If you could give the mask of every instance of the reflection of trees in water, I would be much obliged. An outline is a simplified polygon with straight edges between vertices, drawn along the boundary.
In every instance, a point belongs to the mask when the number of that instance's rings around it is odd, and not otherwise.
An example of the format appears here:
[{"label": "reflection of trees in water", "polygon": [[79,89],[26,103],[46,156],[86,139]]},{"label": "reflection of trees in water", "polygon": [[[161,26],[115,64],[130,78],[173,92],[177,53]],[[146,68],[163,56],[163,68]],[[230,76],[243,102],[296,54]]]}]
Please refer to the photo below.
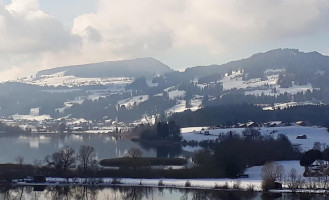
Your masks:
[{"label": "reflection of trees in water", "polygon": [[0,191],[0,195],[1,199],[6,200],[12,199],[11,196],[10,192],[10,188],[8,188],[4,187],[6,188],[1,188]]},{"label": "reflection of trees in water", "polygon": [[181,145],[172,145],[168,147],[169,146],[167,146],[160,145],[156,147],[157,158],[158,157],[174,157],[179,156],[182,150]]},{"label": "reflection of trees in water", "polygon": [[120,192],[119,192],[115,190],[111,191],[110,193],[106,193],[104,196],[104,200],[121,200]]},{"label": "reflection of trees in water", "polygon": [[59,199],[68,200],[72,199],[73,196],[71,188],[67,186],[63,187],[48,187],[45,192],[45,197],[48,199],[54,200]]},{"label": "reflection of trees in water", "polygon": [[180,144],[170,145],[166,145],[147,143],[139,142],[140,146],[145,150],[155,149],[156,151],[156,156],[159,157],[176,157],[180,155],[182,151],[182,147]]},{"label": "reflection of trees in water", "polygon": [[121,194],[121,198],[117,198],[117,195],[112,195],[112,198],[107,198],[107,200],[123,199],[124,200],[140,200],[144,198],[148,199],[153,200],[154,196],[154,190],[153,188],[145,187],[119,187],[114,190],[114,192],[118,192],[117,191]]},{"label": "reflection of trees in water", "polygon": [[276,193],[258,193],[238,191],[223,191],[201,190],[169,189],[157,189],[146,187],[127,187],[107,188],[76,186],[70,187],[48,187],[43,191],[34,191],[33,187],[22,187],[12,188],[0,187],[0,200],[36,200],[43,199],[50,200],[54,199],[59,200],[97,200],[98,195],[102,189],[104,193],[103,200],[140,200],[144,199],[153,200],[162,195],[164,199],[170,199],[172,193],[181,195],[180,200],[247,200],[300,200],[300,199],[307,200],[329,200],[329,196],[325,195],[297,193],[298,194],[282,193],[284,194]]},{"label": "reflection of trees in water", "polygon": [[204,190],[179,190],[179,191],[182,195],[180,199],[181,200],[190,200],[188,199],[197,200],[234,200],[250,200],[254,199],[257,195],[257,193],[250,192],[236,191],[222,191]]},{"label": "reflection of trees in water", "polygon": [[213,191],[211,194],[211,195],[213,199],[228,200],[234,199],[239,200],[250,200],[254,199],[257,195],[257,193],[256,192],[252,192],[236,191]]},{"label": "reflection of trees in water", "polygon": [[76,187],[75,192],[75,199],[88,200],[95,200],[97,199],[97,195],[99,192],[100,188],[94,187],[88,187],[85,186],[81,187]]},{"label": "reflection of trees in water", "polygon": [[33,200],[37,200],[40,199],[41,194],[36,192],[33,192],[33,187],[21,187],[13,188],[5,187],[1,187],[0,190],[0,199],[3,200],[23,200],[25,195],[29,193],[30,197],[29,199]]},{"label": "reflection of trees in water", "polygon": [[192,200],[207,200],[208,198],[207,192],[203,191],[195,191],[194,193],[193,191]]},{"label": "reflection of trees in water", "polygon": [[97,199],[97,195],[99,191],[99,188],[94,187],[78,186],[71,187],[67,186],[63,186],[65,187],[53,187],[47,188],[47,190],[45,196],[49,199],[56,200],[60,199],[67,200],[75,199],[84,200],[95,200]]},{"label": "reflection of trees in water", "polygon": [[303,193],[263,193],[259,196],[261,196],[261,200],[329,200],[329,196],[325,194],[321,194]]}]

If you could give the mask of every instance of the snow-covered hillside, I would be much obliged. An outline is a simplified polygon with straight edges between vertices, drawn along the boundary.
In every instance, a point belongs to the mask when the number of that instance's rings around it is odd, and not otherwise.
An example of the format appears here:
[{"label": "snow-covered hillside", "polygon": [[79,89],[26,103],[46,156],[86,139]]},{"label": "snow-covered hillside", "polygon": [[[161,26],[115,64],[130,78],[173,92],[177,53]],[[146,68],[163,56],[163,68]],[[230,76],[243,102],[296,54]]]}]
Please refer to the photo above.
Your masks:
[{"label": "snow-covered hillside", "polygon": [[297,85],[292,82],[292,86],[287,88],[282,88],[278,83],[280,74],[285,73],[285,69],[267,69],[264,75],[265,79],[263,81],[261,77],[245,80],[243,79],[247,74],[242,70],[233,70],[229,75],[228,73],[219,81],[222,82],[224,90],[239,89],[245,89],[245,95],[252,95],[259,96],[264,95],[275,96],[286,93],[293,94],[300,92],[305,92],[308,90],[312,91],[313,89],[312,85],[309,83],[305,85]]},{"label": "snow-covered hillside", "polygon": [[147,101],[149,97],[148,95],[138,95],[140,96],[136,96],[126,99],[125,99],[118,101],[118,105],[123,106],[125,106],[127,108],[131,107],[135,105],[137,105],[142,102]]},{"label": "snow-covered hillside", "polygon": [[132,77],[120,77],[98,78],[83,78],[70,75],[65,75],[65,71],[61,72],[59,72],[54,74],[48,75],[40,75],[39,77],[35,78],[30,78],[20,79],[20,82],[24,83],[37,85],[42,86],[55,86],[53,87],[64,86],[70,87],[79,86],[85,86],[100,85],[117,86],[122,85],[120,86],[125,86],[128,84],[132,83],[133,79]]},{"label": "snow-covered hillside", "polygon": [[[316,127],[291,126],[286,126],[284,127],[263,127],[259,128],[261,134],[265,136],[269,135],[275,138],[280,134],[284,134],[288,137],[292,144],[299,147],[301,151],[306,151],[313,148],[314,142],[319,142],[322,144],[329,144],[329,134],[326,128]],[[193,128],[183,129],[182,132],[183,140],[190,141],[216,140],[220,134],[224,134],[230,131],[236,132],[241,135],[244,128],[239,128],[217,129],[209,129],[209,135],[200,134],[201,127],[195,127]],[[302,135],[306,135],[307,139],[297,139],[297,137]]]}]

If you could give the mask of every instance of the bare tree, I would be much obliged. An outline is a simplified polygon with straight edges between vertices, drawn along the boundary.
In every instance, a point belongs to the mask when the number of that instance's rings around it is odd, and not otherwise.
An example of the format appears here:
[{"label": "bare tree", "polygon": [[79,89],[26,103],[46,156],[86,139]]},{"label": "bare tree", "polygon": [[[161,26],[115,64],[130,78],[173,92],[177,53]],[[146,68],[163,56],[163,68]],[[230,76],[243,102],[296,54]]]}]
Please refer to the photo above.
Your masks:
[{"label": "bare tree", "polygon": [[266,163],[265,164],[262,169],[262,175],[263,179],[268,179],[273,181],[273,182],[277,181],[281,181],[283,177],[285,171],[283,166],[279,164],[275,163],[271,161]]},{"label": "bare tree", "polygon": [[77,157],[80,163],[80,165],[82,168],[84,172],[88,171],[89,169],[97,164],[96,155],[94,147],[87,145],[81,145]]},{"label": "bare tree", "polygon": [[282,165],[272,162],[266,162],[262,169],[262,178],[263,176],[262,184],[262,188],[265,192],[266,191],[270,189],[273,189],[277,187],[275,182],[279,180],[280,181],[282,180],[284,173],[284,168]]},{"label": "bare tree", "polygon": [[15,159],[16,163],[20,166],[22,166],[24,162],[24,158],[21,156],[17,156]]},{"label": "bare tree", "polygon": [[314,142],[313,147],[313,149],[317,150],[322,151],[322,144],[319,142]]},{"label": "bare tree", "polygon": [[293,192],[297,189],[302,187],[304,183],[303,179],[302,179],[301,175],[298,175],[296,169],[294,168],[292,168],[288,174],[288,188],[290,188]]},{"label": "bare tree", "polygon": [[75,161],[75,151],[73,148],[66,146],[54,153],[45,157],[45,161],[48,166],[54,167],[60,171],[64,173],[66,172],[68,168],[74,165]]},{"label": "bare tree", "polygon": [[141,150],[142,149],[136,148],[130,148],[127,153],[127,156],[132,158],[134,159],[140,157],[142,157],[142,153],[143,154]]}]

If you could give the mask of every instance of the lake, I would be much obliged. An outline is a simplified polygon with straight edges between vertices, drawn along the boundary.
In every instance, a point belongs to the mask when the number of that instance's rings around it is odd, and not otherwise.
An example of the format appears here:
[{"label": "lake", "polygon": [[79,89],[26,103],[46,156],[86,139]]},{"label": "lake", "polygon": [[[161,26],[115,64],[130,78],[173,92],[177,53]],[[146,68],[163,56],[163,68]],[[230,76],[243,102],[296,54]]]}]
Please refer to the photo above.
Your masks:
[{"label": "lake", "polygon": [[89,145],[95,148],[97,155],[97,159],[112,158],[125,156],[128,149],[135,147],[141,148],[143,152],[143,156],[157,156],[157,149],[153,148],[146,148],[126,138],[121,139],[117,137],[110,136],[106,134],[27,134],[29,135],[13,136],[0,136],[0,150],[1,154],[0,159],[0,163],[15,163],[15,158],[21,155],[24,159],[24,163],[28,163],[32,164],[36,161],[43,160],[45,156],[55,152],[66,145],[72,147],[77,151],[81,145]]},{"label": "lake", "polygon": [[41,200],[75,199],[84,200],[152,200],[224,200],[300,200],[298,199],[317,200],[328,199],[328,195],[310,194],[270,193],[266,193],[235,191],[221,191],[203,190],[169,189],[156,188],[138,187],[104,187],[106,188],[77,186],[73,187],[37,187],[28,187],[6,188],[0,188],[0,199],[32,200],[36,199]]}]

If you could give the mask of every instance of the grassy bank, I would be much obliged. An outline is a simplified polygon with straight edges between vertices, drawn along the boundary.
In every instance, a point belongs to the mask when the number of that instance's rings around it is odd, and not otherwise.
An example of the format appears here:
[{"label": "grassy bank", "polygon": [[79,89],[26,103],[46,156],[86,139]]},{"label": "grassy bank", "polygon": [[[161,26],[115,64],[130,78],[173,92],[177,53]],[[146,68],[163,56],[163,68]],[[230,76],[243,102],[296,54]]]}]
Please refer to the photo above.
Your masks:
[{"label": "grassy bank", "polygon": [[128,157],[124,157],[122,158],[104,159],[99,162],[100,166],[111,167],[144,167],[151,166],[149,167],[156,166],[182,166],[186,164],[187,163],[186,159],[180,158],[162,158],[146,157],[134,158]]}]

